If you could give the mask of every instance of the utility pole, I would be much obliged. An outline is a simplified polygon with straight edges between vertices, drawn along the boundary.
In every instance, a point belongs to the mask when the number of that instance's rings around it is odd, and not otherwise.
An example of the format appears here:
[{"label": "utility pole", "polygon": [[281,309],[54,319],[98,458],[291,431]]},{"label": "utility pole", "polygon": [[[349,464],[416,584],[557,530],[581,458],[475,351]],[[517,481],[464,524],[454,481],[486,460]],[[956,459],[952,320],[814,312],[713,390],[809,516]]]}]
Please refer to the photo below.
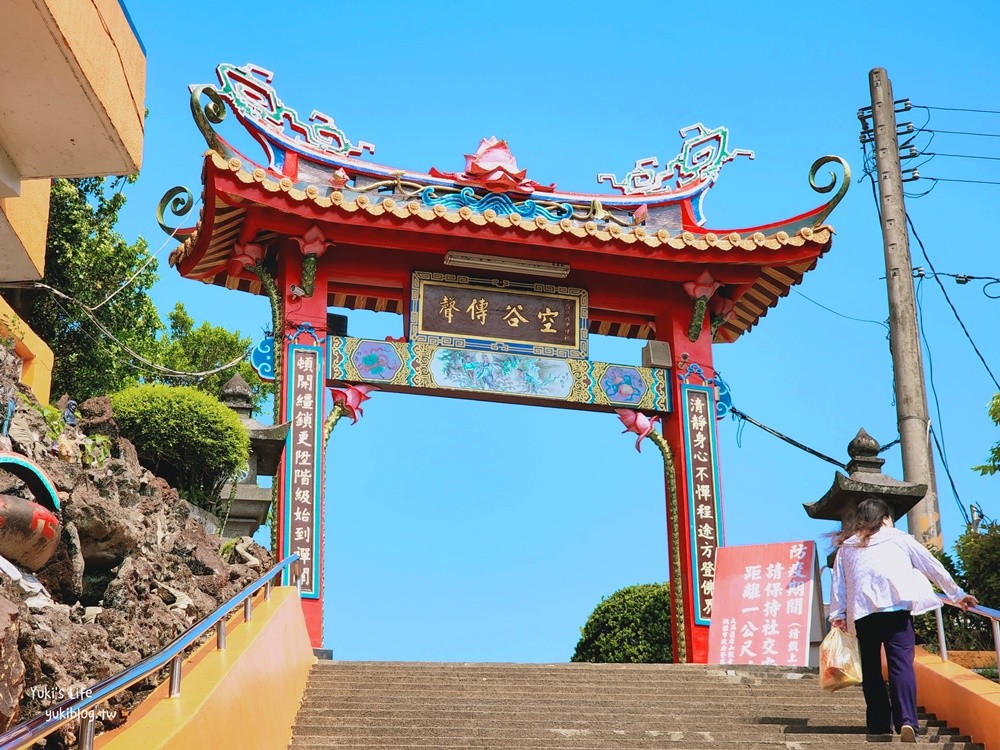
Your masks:
[{"label": "utility pole", "polygon": [[930,434],[930,427],[914,294],[913,278],[904,200],[895,111],[891,83],[884,68],[874,68],[870,73],[871,112],[880,201],[881,224],[883,237],[890,320],[890,342],[894,373],[895,399],[905,481],[927,485],[927,494],[907,515],[909,531],[923,544],[942,549],[941,526]]}]

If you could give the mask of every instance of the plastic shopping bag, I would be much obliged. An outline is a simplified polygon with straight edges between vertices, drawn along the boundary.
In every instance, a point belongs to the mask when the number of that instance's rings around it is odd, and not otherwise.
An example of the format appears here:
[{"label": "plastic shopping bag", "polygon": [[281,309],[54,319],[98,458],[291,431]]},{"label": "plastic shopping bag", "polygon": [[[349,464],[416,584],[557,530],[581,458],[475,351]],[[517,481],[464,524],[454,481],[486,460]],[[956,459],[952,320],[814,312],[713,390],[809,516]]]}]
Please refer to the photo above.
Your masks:
[{"label": "plastic shopping bag", "polygon": [[822,690],[831,692],[862,683],[862,677],[858,642],[856,637],[837,628],[833,628],[820,644],[820,679]]}]

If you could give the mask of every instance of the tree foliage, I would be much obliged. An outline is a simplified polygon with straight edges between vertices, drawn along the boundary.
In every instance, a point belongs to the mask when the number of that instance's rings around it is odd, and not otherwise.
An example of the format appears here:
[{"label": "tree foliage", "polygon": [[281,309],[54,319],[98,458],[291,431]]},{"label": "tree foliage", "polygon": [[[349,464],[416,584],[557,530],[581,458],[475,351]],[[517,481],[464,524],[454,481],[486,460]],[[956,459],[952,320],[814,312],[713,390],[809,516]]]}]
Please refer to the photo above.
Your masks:
[{"label": "tree foliage", "polygon": [[[205,322],[196,327],[193,320],[179,301],[168,315],[169,329],[160,341],[159,363],[174,370],[189,372],[202,372],[211,370],[231,362],[247,351],[252,343],[251,338],[242,336],[239,331],[232,332]],[[265,398],[273,391],[272,386],[261,381],[247,360],[233,368],[201,378],[159,378],[164,383],[188,385],[217,397],[224,385],[237,370],[251,387],[253,410],[258,412]]]},{"label": "tree foliage", "polygon": [[[946,568],[960,587],[977,596],[984,605],[996,607],[995,602],[1000,602],[1000,528],[995,524],[987,524],[983,532],[969,529],[957,541],[955,549],[957,558],[942,551],[930,550]],[[992,635],[989,621],[977,615],[966,613],[955,607],[946,604],[942,610],[946,643],[951,650],[992,650]],[[914,617],[914,630],[919,643],[935,654],[938,650],[936,614],[932,612]]]},{"label": "tree foliage", "polygon": [[[216,396],[235,370],[231,369],[202,379],[169,377],[139,362],[123,348],[128,347],[150,362],[179,371],[202,372],[224,365],[247,351],[251,339],[207,323],[197,326],[180,302],[168,316],[170,326],[166,330],[148,292],[157,279],[157,261],[150,259],[144,239],[129,243],[115,227],[126,198],[120,189],[130,178],[87,178],[83,179],[57,179],[52,182],[44,283],[78,302],[69,301],[47,290],[25,289],[4,291],[4,295],[37,334],[47,342],[55,354],[52,392],[56,397],[66,392],[80,402],[92,396],[117,392],[140,381],[188,385]],[[261,381],[247,362],[237,368],[253,390],[253,407],[257,411],[272,388]],[[92,315],[124,346],[117,344],[98,327]]]},{"label": "tree foliage", "polygon": [[667,584],[644,584],[623,588],[600,602],[581,630],[581,637],[570,661],[576,662],[633,663],[663,663],[672,661],[672,643],[669,588]]},{"label": "tree foliage", "polygon": [[[973,468],[984,475],[989,474],[994,474],[1000,471],[1000,441],[991,448],[985,464]],[[1000,392],[993,396],[988,408],[988,413],[993,422],[1000,427]]]},{"label": "tree foliage", "polygon": [[956,550],[965,572],[966,586],[984,605],[996,609],[1000,608],[1000,522],[987,522],[981,530],[969,530],[958,539]]},{"label": "tree foliage", "polygon": [[216,510],[222,485],[248,460],[249,439],[236,414],[213,396],[190,387],[144,384],[127,388],[111,397],[115,418],[123,434],[134,444],[141,464],[174,485],[188,501],[210,510]]},{"label": "tree foliage", "polygon": [[[134,280],[93,312],[127,347],[155,360],[157,335],[163,326],[147,291],[157,278],[155,260],[139,270],[148,258],[146,241],[141,238],[129,244],[115,228],[125,198],[119,189],[127,179],[88,178],[75,180],[55,179],[52,184],[44,282],[89,307],[96,307],[134,275]],[[138,381],[139,371],[131,357],[99,331],[80,306],[41,290],[23,296],[20,313],[55,352],[52,393],[71,393],[78,401],[111,392]]]}]

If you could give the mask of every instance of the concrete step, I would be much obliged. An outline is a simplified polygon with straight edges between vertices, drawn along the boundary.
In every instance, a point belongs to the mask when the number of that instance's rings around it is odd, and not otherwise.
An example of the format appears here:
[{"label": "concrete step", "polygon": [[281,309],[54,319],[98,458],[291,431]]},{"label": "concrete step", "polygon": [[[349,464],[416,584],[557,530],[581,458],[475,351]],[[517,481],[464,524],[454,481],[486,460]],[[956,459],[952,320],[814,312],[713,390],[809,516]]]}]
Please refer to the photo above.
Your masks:
[{"label": "concrete step", "polygon": [[[291,750],[330,748],[359,750],[418,749],[561,750],[797,750],[871,747],[864,730],[864,700],[859,688],[830,693],[821,692],[816,670],[767,667],[707,667],[703,665],[477,664],[322,662],[314,667],[293,734]],[[943,750],[983,750],[929,713],[921,719],[921,740]]]},{"label": "concrete step", "polygon": [[[394,741],[467,738],[471,736],[488,737],[494,740],[548,740],[583,735],[596,739],[616,740],[621,736],[635,739],[664,738],[673,742],[688,740],[699,741],[712,739],[725,745],[747,739],[749,729],[740,726],[705,723],[696,726],[647,724],[639,726],[618,723],[614,725],[553,721],[537,726],[501,726],[485,727],[477,723],[442,725],[431,724],[413,725],[388,725],[380,724],[347,727],[338,725],[301,723],[297,726],[296,737],[317,736],[336,736],[345,740]],[[818,726],[790,728],[772,727],[758,727],[753,729],[753,735],[760,740],[804,741],[827,743],[837,743],[867,734],[863,726]],[[969,738],[952,730],[947,734],[923,733],[920,738],[927,743],[970,742]]]},{"label": "concrete step", "polygon": [[[308,748],[350,748],[354,750],[386,750],[390,748],[420,748],[424,750],[480,750],[484,748],[510,750],[615,750],[696,750],[799,750],[820,746],[822,750],[829,750],[829,746],[821,743],[747,740],[721,744],[714,739],[698,740],[671,740],[665,737],[653,737],[643,740],[623,736],[612,741],[597,739],[584,735],[576,736],[517,740],[495,745],[488,737],[473,737],[462,740],[417,739],[401,741],[397,740],[366,742],[328,738],[294,738],[289,750],[304,750]],[[930,743],[941,750],[984,750],[983,745],[972,742]],[[862,735],[854,739],[839,741],[836,748],[871,748],[872,743]],[[899,743],[899,738],[893,738],[890,742]]]}]

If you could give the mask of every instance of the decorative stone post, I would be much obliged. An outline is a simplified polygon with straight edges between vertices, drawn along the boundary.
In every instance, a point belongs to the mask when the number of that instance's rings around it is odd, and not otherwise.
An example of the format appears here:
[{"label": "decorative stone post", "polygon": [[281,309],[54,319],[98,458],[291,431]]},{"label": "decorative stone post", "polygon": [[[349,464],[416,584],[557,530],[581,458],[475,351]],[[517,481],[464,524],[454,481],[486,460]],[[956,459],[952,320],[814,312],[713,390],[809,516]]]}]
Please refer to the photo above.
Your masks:
[{"label": "decorative stone post", "polygon": [[224,524],[223,537],[252,536],[266,520],[272,499],[271,488],[260,487],[256,481],[259,476],[276,476],[288,432],[288,425],[266,426],[252,417],[252,390],[238,372],[223,387],[220,393],[220,401],[236,413],[249,436],[251,445],[247,471],[240,476],[236,485],[226,484],[222,490],[222,499],[226,502],[232,496],[232,503],[222,520]]},{"label": "decorative stone post", "polygon": [[852,522],[858,503],[867,498],[876,498],[884,500],[892,510],[894,522],[903,516],[923,498],[927,489],[926,485],[901,482],[881,472],[885,460],[878,457],[880,444],[862,428],[848,446],[848,454],[851,459],[847,466],[848,476],[836,471],[832,487],[816,502],[802,504],[806,512],[813,519],[841,521],[842,527]]}]

